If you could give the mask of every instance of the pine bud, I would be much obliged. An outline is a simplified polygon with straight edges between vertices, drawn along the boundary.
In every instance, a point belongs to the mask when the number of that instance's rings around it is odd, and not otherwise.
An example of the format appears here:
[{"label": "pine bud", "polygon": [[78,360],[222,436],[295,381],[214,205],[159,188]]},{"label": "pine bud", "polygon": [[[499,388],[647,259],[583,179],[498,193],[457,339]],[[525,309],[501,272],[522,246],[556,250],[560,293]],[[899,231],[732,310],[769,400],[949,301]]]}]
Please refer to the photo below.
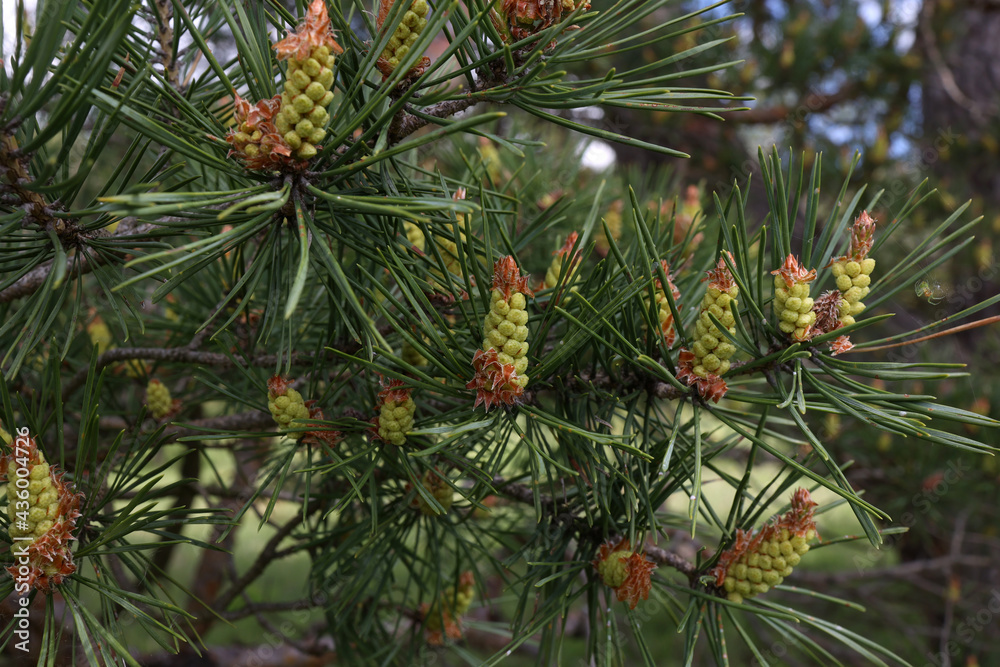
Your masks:
[{"label": "pine bud", "polygon": [[149,381],[146,390],[146,404],[154,418],[161,419],[167,416],[174,410],[175,406],[168,388],[160,381],[154,378]]},{"label": "pine bud", "polygon": [[495,262],[490,308],[485,320],[482,347],[473,357],[473,364],[476,371],[473,380],[467,384],[467,388],[477,390],[476,407],[482,402],[489,411],[495,402],[511,405],[517,402],[528,382],[527,369],[528,331],[525,293],[532,293],[527,285],[528,277],[522,277],[513,257],[507,256]]},{"label": "pine bud", "polygon": [[789,254],[781,268],[771,272],[774,276],[774,296],[773,309],[777,316],[780,330],[790,336],[793,341],[805,341],[814,335],[812,329],[817,317],[813,311],[814,301],[809,296],[809,283],[816,278],[816,270],[806,270],[793,255]]},{"label": "pine bud", "polygon": [[[410,4],[384,50],[375,64],[383,74],[383,80],[388,79],[415,44],[426,26],[429,12],[429,6],[426,0],[409,0]],[[380,32],[396,0],[380,0],[376,25]],[[419,76],[430,63],[429,58],[423,57],[412,67],[406,72],[408,77]]]},{"label": "pine bud", "polygon": [[428,364],[428,360],[415,348],[409,342],[404,342],[401,351],[401,358],[404,362],[413,366],[422,366]]},{"label": "pine bud", "polygon": [[237,94],[235,98],[234,117],[237,125],[228,132],[226,139],[232,147],[229,155],[235,155],[250,169],[268,170],[272,171],[291,163],[292,151],[273,123],[273,119],[280,109],[281,97],[277,95],[270,99],[260,101],[252,106]]},{"label": "pine bud", "polygon": [[710,574],[716,578],[716,585],[722,589],[730,601],[741,603],[744,599],[766,592],[792,574],[794,568],[811,546],[807,543],[818,536],[814,519],[815,502],[811,498],[807,490],[799,488],[794,494],[789,512],[765,525],[755,536],[738,528],[734,544],[722,554]]},{"label": "pine bud", "polygon": [[[655,297],[659,327],[667,347],[671,347],[676,340],[677,335],[674,324],[674,319],[666,293],[663,288],[661,281],[654,272],[656,290]],[[677,287],[673,284],[669,266],[666,260],[660,260],[661,265],[665,274],[676,307],[679,311],[681,307],[679,299],[681,295]],[[649,304],[649,299],[648,294],[644,299],[648,310]]]},{"label": "pine bud", "polygon": [[268,382],[268,406],[274,420],[282,430],[288,429],[291,422],[297,419],[307,419],[311,416],[303,398],[299,392],[289,386],[289,382],[276,374]]},{"label": "pine bud", "polygon": [[[549,266],[546,272],[542,287],[546,289],[553,289],[559,285],[560,276],[563,274],[563,265],[565,260],[570,254],[578,239],[578,233],[575,231],[570,233],[562,247],[554,253],[554,257]],[[568,285],[572,282],[574,275],[579,267],[580,259],[580,252],[579,250],[573,255],[569,266],[564,277],[563,284]]]},{"label": "pine bud", "polygon": [[109,327],[99,316],[94,316],[87,328],[87,333],[92,345],[96,346],[98,350],[98,354],[102,354],[113,346],[113,337]]},{"label": "pine bud", "polygon": [[375,430],[377,437],[384,442],[399,446],[405,444],[407,432],[413,429],[416,406],[411,396],[412,388],[403,388],[404,381],[396,379],[392,379],[382,383],[383,388],[379,393],[378,416],[375,420]]},{"label": "pine bud", "polygon": [[[736,351],[735,345],[723,334],[712,320],[710,314],[718,320],[731,336],[736,334],[734,306],[739,295],[739,289],[723,258],[719,258],[716,268],[708,272],[708,288],[702,302],[701,310],[696,325],[697,336],[691,350],[682,349],[679,356],[679,371],[677,377],[691,386],[697,386],[703,396],[717,402],[726,394],[727,386],[720,376],[729,370],[731,364],[730,359]],[[727,252],[731,261],[733,256]]]},{"label": "pine bud", "polygon": [[457,586],[449,586],[439,597],[433,605],[423,604],[421,608],[422,616],[425,620],[425,630],[428,644],[435,646],[442,646],[446,637],[453,640],[461,639],[461,616],[467,612],[474,598],[474,577],[472,571],[466,571],[461,575]]},{"label": "pine bud", "polygon": [[334,97],[331,89],[334,79],[335,54],[343,51],[333,37],[328,14],[324,0],[313,0],[309,7],[306,19],[297,29],[275,45],[278,59],[288,61],[284,90],[280,97],[280,109],[273,123],[298,160],[307,160],[318,154],[317,146],[325,137],[329,114],[327,110]]},{"label": "pine bud", "polygon": [[585,11],[590,8],[590,0],[501,0],[500,8],[505,20],[501,21],[496,17],[490,16],[495,25],[505,39],[509,36],[516,40],[521,40],[547,28],[560,21],[580,6]]},{"label": "pine bud", "polygon": [[615,543],[610,541],[601,545],[597,557],[591,563],[605,584],[614,589],[618,600],[627,602],[631,609],[635,609],[640,599],[647,600],[651,589],[651,574],[657,565],[649,560],[644,555],[633,551],[627,538]]},{"label": "pine bud", "polygon": [[[443,477],[435,470],[427,470],[421,480],[422,486],[441,506],[444,514],[448,512],[453,502],[453,489]],[[435,516],[439,515],[439,510],[425,500],[423,496],[418,493],[414,500],[413,507],[426,516]]]},{"label": "pine bud", "polygon": [[19,580],[27,579],[29,585],[43,592],[48,592],[76,570],[70,548],[81,499],[54,466],[47,463],[34,438],[19,436],[10,454],[0,456],[0,475],[7,483],[8,510],[10,522],[9,533],[14,542],[10,549],[16,562],[7,570]]}]

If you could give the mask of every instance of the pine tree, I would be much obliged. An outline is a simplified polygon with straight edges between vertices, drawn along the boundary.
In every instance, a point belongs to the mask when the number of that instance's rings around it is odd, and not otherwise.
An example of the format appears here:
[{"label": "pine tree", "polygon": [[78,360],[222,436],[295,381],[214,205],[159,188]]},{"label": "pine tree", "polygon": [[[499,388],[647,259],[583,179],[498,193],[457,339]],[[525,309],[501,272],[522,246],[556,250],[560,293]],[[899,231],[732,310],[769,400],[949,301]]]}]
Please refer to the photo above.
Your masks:
[{"label": "pine tree", "polygon": [[[914,330],[875,340],[870,325],[889,319],[892,296],[912,286],[903,264],[873,263],[928,195],[917,189],[894,220],[870,218],[880,199],[844,182],[833,205],[820,198],[821,157],[810,155],[811,170],[775,151],[759,154],[769,216],[751,218],[744,182],[677,207],[681,186],[662,168],[634,180],[580,166],[581,136],[594,137],[679,158],[683,151],[596,128],[572,112],[593,107],[710,116],[739,112],[726,92],[672,83],[707,71],[682,65],[714,45],[699,39],[697,12],[639,31],[644,18],[670,9],[667,0],[443,2],[248,3],[95,0],[40,3],[34,21],[20,21],[0,79],[0,332],[5,445],[0,463],[8,501],[1,532],[10,543],[0,595],[31,618],[8,626],[8,651],[22,643],[36,664],[189,664],[196,652],[217,664],[355,664],[500,663],[515,651],[534,655],[538,664],[595,664],[729,661],[730,652],[762,661],[775,640],[822,659],[831,644],[869,660],[895,659],[894,648],[865,637],[863,613],[852,630],[797,607],[796,595],[844,604],[794,582],[816,553],[864,540],[876,547],[899,528],[854,487],[807,417],[836,414],[931,447],[990,453],[988,445],[938,428],[942,421],[993,429],[997,421],[907,390],[909,384],[960,376],[956,363],[862,361],[864,352],[908,341]],[[950,252],[975,225],[962,207],[917,245],[912,264]],[[653,45],[677,49],[667,60],[593,74],[602,57]],[[851,538],[824,534],[824,512],[849,506],[860,532]],[[658,653],[665,628],[679,637],[668,660]],[[241,654],[221,627],[242,621]],[[570,624],[586,626],[586,640],[570,648]],[[975,316],[989,301],[966,308],[960,318]],[[940,322],[920,334],[946,334]]]}]

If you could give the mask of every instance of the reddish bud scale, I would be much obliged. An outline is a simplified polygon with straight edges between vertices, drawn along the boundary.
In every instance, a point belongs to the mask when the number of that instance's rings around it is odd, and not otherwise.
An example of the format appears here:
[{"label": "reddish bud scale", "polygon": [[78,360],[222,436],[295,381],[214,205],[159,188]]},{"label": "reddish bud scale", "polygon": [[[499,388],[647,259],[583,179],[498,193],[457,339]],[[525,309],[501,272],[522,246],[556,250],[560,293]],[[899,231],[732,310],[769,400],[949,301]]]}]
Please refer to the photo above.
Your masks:
[{"label": "reddish bud scale", "polygon": [[503,37],[511,36],[516,40],[523,39],[563,20],[564,15],[568,15],[581,6],[585,12],[590,8],[590,0],[502,0],[499,7],[506,20],[501,24],[495,17],[491,17]]},{"label": "reddish bud scale", "polygon": [[232,147],[229,156],[234,155],[244,163],[247,168],[258,170],[277,170],[283,167],[296,165],[296,161],[291,158],[292,150],[272,122],[280,109],[281,99],[279,95],[257,102],[254,106],[236,94],[234,116],[236,125],[225,137]]},{"label": "reddish bud scale", "polygon": [[624,538],[616,543],[610,541],[600,545],[597,557],[591,563],[605,584],[614,589],[618,600],[629,603],[630,609],[635,609],[640,599],[647,600],[651,589],[651,573],[658,566],[646,558],[644,554],[633,551],[628,540]]},{"label": "reddish bud scale", "polygon": [[[14,447],[10,454],[0,456],[0,479],[7,482],[8,510],[10,517],[10,537],[15,538],[12,548],[16,563],[7,569],[17,579],[42,592],[50,592],[76,570],[70,546],[76,526],[82,495],[76,494],[57,469],[47,463],[34,438],[29,438],[27,446]],[[17,482],[25,478],[28,483],[26,487]]]}]

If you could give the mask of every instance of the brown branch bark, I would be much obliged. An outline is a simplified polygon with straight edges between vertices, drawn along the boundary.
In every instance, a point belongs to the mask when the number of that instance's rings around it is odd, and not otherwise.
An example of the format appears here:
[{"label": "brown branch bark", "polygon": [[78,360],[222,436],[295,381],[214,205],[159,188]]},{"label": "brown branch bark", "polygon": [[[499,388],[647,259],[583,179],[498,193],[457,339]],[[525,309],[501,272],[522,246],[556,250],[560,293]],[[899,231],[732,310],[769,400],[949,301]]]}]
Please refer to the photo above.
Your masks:
[{"label": "brown branch bark", "polygon": [[677,570],[686,576],[692,582],[696,579],[698,572],[694,565],[679,555],[654,545],[646,544],[644,548],[646,555],[655,562],[667,565]]},{"label": "brown branch bark", "polygon": [[[693,582],[697,576],[698,572],[694,565],[679,555],[675,553],[654,545],[646,544],[644,548],[646,554],[655,562],[667,565],[677,570],[688,577],[689,581]],[[511,499],[528,504],[534,504],[535,493],[531,487],[523,484],[506,482],[504,478],[498,476],[493,478],[493,486],[498,492]],[[582,528],[581,536],[589,535],[595,543],[600,539],[599,533],[595,532],[592,527],[583,523],[570,513],[570,505],[542,493],[539,498],[539,503],[543,506],[565,515],[569,514],[578,528]]]},{"label": "brown branch bark", "polygon": [[[303,512],[299,512],[291,519],[277,530],[276,534],[269,540],[249,569],[212,603],[212,612],[196,622],[195,627],[198,635],[203,635],[214,623],[218,618],[217,614],[223,612],[234,599],[264,572],[268,565],[276,559],[280,543],[292,533],[297,527],[303,523],[306,517]],[[319,510],[319,504],[315,503],[310,507],[311,511]]]},{"label": "brown branch bark", "polygon": [[[35,267],[11,285],[0,292],[0,303],[4,303],[33,294],[42,286],[52,270],[53,261],[49,261]],[[100,266],[107,264],[109,260],[106,255],[83,253],[68,257],[66,261],[66,277],[70,280],[90,273]],[[122,238],[143,235],[159,226],[152,223],[140,223],[134,218],[128,218],[120,222],[115,234],[109,238]]]},{"label": "brown branch bark", "polygon": [[832,94],[827,94],[816,92],[810,93],[796,104],[751,109],[747,111],[733,114],[727,117],[732,122],[747,124],[770,124],[783,122],[790,119],[794,120],[793,116],[798,116],[798,120],[802,120],[809,114],[823,112],[844,101],[857,98],[861,93],[853,82],[847,84]]},{"label": "brown branch bark", "polygon": [[[483,93],[489,89],[508,84],[510,80],[503,63],[492,63],[492,69],[488,70],[484,68],[479,71],[481,77],[474,88],[467,93],[465,98],[454,100],[446,100],[421,109],[420,113],[424,116],[429,116],[435,118],[444,118],[468,109],[483,101],[487,101]],[[390,126],[389,135],[389,144],[396,144],[410,134],[427,125],[432,121],[427,118],[420,117],[409,113],[415,108],[407,104],[405,109],[397,113]],[[522,56],[519,52],[514,54],[516,64],[521,60]]]}]

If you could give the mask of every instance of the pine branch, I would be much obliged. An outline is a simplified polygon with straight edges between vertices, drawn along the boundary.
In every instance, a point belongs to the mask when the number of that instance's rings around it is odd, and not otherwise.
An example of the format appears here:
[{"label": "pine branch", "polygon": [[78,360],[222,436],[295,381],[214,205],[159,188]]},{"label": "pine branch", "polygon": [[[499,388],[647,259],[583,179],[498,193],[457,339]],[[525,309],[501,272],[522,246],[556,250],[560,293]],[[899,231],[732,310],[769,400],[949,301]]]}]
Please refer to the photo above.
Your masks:
[{"label": "pine branch", "polygon": [[[196,624],[199,636],[203,634],[214,624],[218,617],[239,594],[262,574],[269,564],[277,558],[281,542],[285,539],[300,525],[305,521],[307,515],[304,510],[298,512],[273,535],[260,552],[257,558],[247,571],[210,605],[213,613]],[[308,508],[311,513],[318,511],[321,507],[319,503],[314,503]]]},{"label": "pine branch", "polygon": [[[262,354],[245,361],[219,353],[205,352],[186,348],[114,348],[99,355],[96,366],[97,372],[114,363],[129,360],[142,360],[230,368],[237,365],[263,367],[274,366],[286,360],[286,354]],[[63,401],[68,400],[72,394],[86,383],[90,371],[89,367],[80,370],[63,386]],[[313,353],[295,353],[290,362],[295,365],[310,365],[317,359]],[[337,348],[349,353],[357,348],[356,343]]]},{"label": "pine branch", "polygon": [[480,70],[480,74],[488,74],[479,79],[474,89],[468,92],[463,99],[443,101],[420,110],[419,115],[414,115],[416,109],[408,104],[393,118],[389,132],[389,144],[397,144],[409,135],[432,122],[431,118],[445,118],[466,110],[487,99],[483,92],[510,83],[502,64],[492,70]]},{"label": "pine branch", "polygon": [[840,103],[860,97],[863,91],[852,81],[843,85],[840,89],[830,94],[811,92],[797,102],[789,105],[780,105],[769,107],[759,107],[726,117],[732,122],[747,124],[768,124],[781,123],[787,121],[801,121],[806,114],[820,113],[828,110]]},{"label": "pine branch", "polygon": [[[53,261],[48,261],[35,267],[11,285],[0,292],[0,303],[4,303],[33,294],[45,283],[53,268]],[[90,273],[100,266],[107,264],[110,260],[110,255],[89,253],[79,251],[66,259],[66,279],[73,279]],[[135,218],[128,218],[121,221],[115,233],[107,238],[125,238],[143,235],[157,228],[158,224],[148,223],[141,223]],[[177,218],[165,218],[164,220],[178,220]]]},{"label": "pine branch", "polygon": [[64,221],[53,217],[48,204],[39,193],[23,187],[32,181],[27,169],[30,156],[23,153],[18,149],[17,142],[13,134],[16,124],[0,129],[0,176],[6,178],[7,183],[0,183],[0,191],[9,190],[21,204],[27,215],[27,221],[37,224],[41,229],[53,229],[61,238],[71,230]]},{"label": "pine branch", "polygon": [[647,556],[657,563],[668,565],[682,573],[693,583],[696,579],[698,575],[698,571],[694,565],[679,555],[654,545],[646,544],[644,550]]}]

